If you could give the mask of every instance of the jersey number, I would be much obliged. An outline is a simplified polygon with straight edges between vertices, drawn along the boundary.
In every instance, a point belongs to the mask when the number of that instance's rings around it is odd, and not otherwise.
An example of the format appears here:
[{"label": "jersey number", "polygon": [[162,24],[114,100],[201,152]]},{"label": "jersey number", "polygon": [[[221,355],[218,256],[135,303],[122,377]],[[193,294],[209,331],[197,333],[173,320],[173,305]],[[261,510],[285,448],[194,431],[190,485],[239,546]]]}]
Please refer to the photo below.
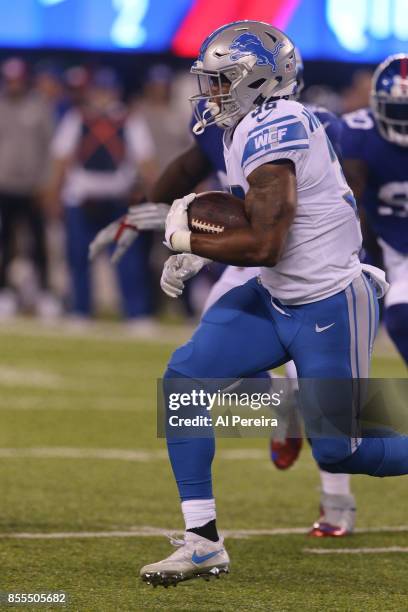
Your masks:
[{"label": "jersey number", "polygon": [[362,109],[343,115],[343,118],[348,127],[352,129],[363,129],[367,130],[372,128],[374,124],[373,120],[370,116],[367,109]]},{"label": "jersey number", "polygon": [[[251,117],[254,118],[256,117],[257,122],[261,122],[275,109],[277,105],[276,102],[269,101],[258,107],[251,113]],[[262,113],[266,113],[263,116]]]},{"label": "jersey number", "polygon": [[379,191],[378,196],[382,203],[378,208],[378,214],[384,216],[393,216],[405,218],[408,217],[408,182],[391,182],[382,186]]}]

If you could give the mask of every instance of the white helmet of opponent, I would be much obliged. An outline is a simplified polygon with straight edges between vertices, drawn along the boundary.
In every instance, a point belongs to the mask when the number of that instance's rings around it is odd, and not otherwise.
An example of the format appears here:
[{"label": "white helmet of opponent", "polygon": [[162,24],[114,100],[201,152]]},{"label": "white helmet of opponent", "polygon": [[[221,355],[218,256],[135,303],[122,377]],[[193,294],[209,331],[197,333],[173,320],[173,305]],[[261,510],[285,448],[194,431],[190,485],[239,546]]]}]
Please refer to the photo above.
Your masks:
[{"label": "white helmet of opponent", "polygon": [[191,72],[198,77],[199,93],[190,98],[197,121],[193,129],[197,133],[201,133],[207,126],[215,123],[219,126],[225,128],[232,126],[252,109],[271,98],[280,98],[294,95],[297,87],[296,61],[294,44],[285,34],[278,29],[266,23],[255,21],[245,20],[228,24],[219,28],[206,38],[201,47],[197,61],[192,65]]}]

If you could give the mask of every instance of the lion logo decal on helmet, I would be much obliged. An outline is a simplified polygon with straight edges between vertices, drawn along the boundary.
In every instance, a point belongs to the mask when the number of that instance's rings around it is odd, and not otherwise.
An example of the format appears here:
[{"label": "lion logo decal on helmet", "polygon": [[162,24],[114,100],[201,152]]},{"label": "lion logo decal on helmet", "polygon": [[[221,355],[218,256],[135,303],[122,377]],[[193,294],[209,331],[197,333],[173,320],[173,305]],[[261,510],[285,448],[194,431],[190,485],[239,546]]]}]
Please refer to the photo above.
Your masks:
[{"label": "lion logo decal on helmet", "polygon": [[246,56],[252,55],[257,58],[256,65],[270,65],[274,73],[276,70],[276,60],[282,47],[284,46],[283,42],[278,42],[272,50],[267,49],[263,44],[259,37],[254,34],[247,32],[245,32],[236,37],[232,42],[229,48],[231,61],[236,61]]}]

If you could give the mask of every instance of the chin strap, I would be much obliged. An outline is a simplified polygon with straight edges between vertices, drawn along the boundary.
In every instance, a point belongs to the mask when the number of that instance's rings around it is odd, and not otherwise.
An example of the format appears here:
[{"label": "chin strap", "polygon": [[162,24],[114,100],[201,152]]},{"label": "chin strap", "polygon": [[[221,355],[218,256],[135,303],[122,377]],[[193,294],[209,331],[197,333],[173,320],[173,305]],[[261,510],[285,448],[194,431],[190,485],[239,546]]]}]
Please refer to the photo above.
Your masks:
[{"label": "chin strap", "polygon": [[220,113],[220,108],[217,103],[211,102],[207,102],[207,108],[203,112],[200,120],[193,126],[192,130],[194,134],[199,135],[203,133],[210,120],[211,119],[216,117],[216,115]]}]

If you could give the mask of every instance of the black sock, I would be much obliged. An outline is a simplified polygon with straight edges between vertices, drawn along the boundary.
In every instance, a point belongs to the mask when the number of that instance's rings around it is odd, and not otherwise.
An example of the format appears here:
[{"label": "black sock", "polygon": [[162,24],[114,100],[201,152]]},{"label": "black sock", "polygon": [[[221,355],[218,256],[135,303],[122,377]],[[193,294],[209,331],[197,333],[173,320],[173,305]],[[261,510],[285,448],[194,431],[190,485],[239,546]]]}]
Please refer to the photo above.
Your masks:
[{"label": "black sock", "polygon": [[194,533],[211,541],[216,542],[220,539],[219,538],[216,526],[216,520],[214,519],[202,526],[189,529],[187,531]]}]

